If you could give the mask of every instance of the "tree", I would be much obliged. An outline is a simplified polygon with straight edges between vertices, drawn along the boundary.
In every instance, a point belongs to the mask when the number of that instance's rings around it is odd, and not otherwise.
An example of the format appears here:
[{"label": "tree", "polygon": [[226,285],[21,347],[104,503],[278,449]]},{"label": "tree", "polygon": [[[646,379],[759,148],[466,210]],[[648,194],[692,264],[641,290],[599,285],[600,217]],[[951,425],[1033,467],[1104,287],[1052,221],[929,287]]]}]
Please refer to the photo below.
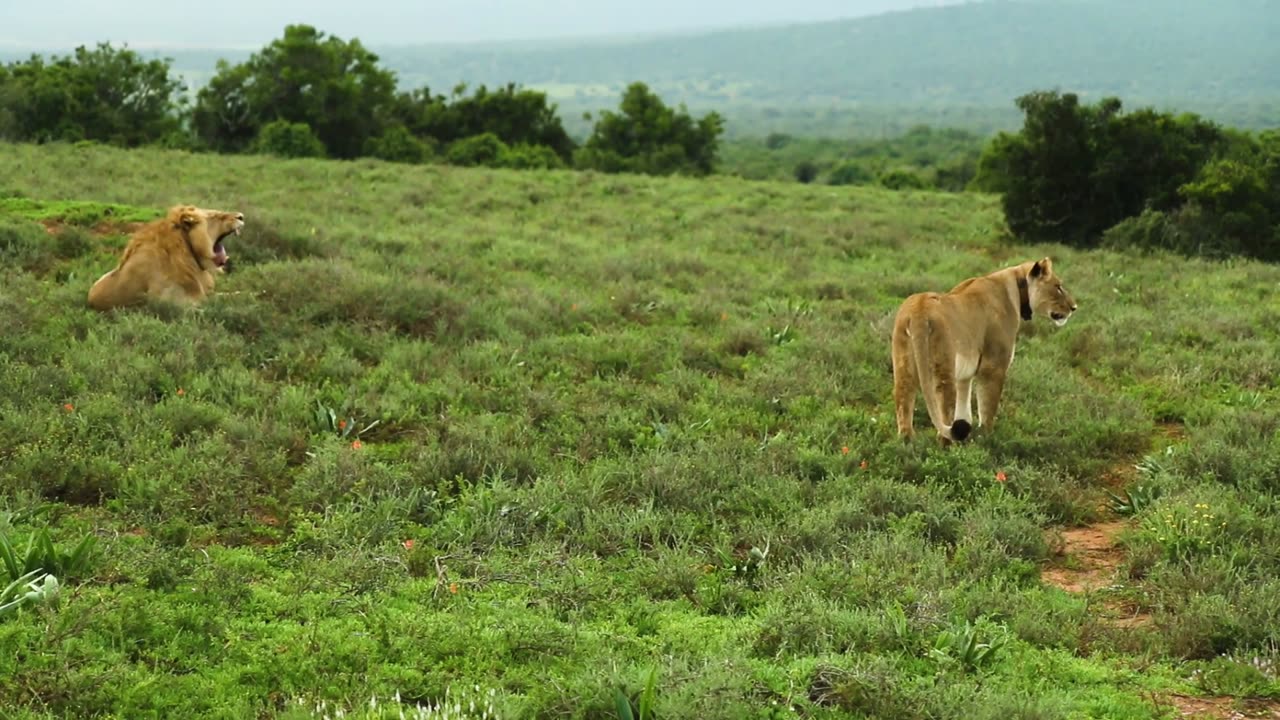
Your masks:
[{"label": "tree", "polygon": [[1147,109],[1122,115],[1120,99],[1106,98],[1094,106],[1081,105],[1076,95],[1034,91],[1016,100],[1024,115],[1024,126],[1018,134],[1000,134],[989,144],[979,161],[974,186],[1003,193],[1002,203],[1008,225],[1015,235],[1026,240],[1048,240],[1083,246],[1095,245],[1108,228],[1147,209],[1168,210],[1181,204],[1177,189],[1194,178],[1204,164],[1222,150],[1224,136],[1218,127],[1193,115],[1176,116]]},{"label": "tree", "polygon": [[264,126],[276,120],[308,124],[332,156],[346,159],[360,155],[369,139],[380,135],[391,122],[396,105],[395,74],[378,66],[378,56],[364,48],[357,39],[346,41],[325,34],[307,25],[289,25],[282,36],[238,66],[220,62],[215,77],[198,94],[192,121],[198,135],[214,149],[239,152],[250,145]]},{"label": "tree", "polygon": [[22,141],[92,140],[130,147],[160,141],[180,130],[183,84],[169,75],[171,60],[144,60],[131,50],[100,43],[93,49],[78,46],[70,57],[54,57],[48,62],[36,54],[26,61],[11,63],[0,70],[0,138]]},{"label": "tree", "polygon": [[695,121],[682,106],[677,110],[667,107],[643,82],[630,84],[624,94],[618,112],[604,111],[578,158],[579,166],[610,172],[626,171],[653,174],[671,174],[679,172],[700,176],[713,173],[723,124],[722,118],[713,112]]},{"label": "tree", "polygon": [[520,88],[513,83],[492,91],[482,85],[471,95],[467,97],[465,85],[455,88],[451,98],[431,94],[426,87],[398,97],[397,117],[415,136],[426,137],[445,145],[489,133],[508,146],[524,145],[546,147],[567,163],[571,158],[576,147],[545,93]]}]

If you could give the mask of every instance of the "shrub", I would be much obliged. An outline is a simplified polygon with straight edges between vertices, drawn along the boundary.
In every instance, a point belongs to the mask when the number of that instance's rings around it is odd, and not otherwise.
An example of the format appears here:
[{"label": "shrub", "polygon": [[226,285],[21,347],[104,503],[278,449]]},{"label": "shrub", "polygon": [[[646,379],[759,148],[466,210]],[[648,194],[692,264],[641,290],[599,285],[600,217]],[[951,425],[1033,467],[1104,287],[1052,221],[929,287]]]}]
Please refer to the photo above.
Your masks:
[{"label": "shrub", "polygon": [[364,155],[388,161],[417,164],[425,162],[434,155],[434,143],[425,141],[413,135],[403,125],[396,125],[389,128],[381,134],[366,141],[364,148]]},{"label": "shrub", "polygon": [[275,155],[288,158],[325,157],[327,153],[323,144],[315,134],[307,123],[301,122],[296,123],[283,120],[276,120],[263,126],[254,143],[254,152]]},{"label": "shrub", "polygon": [[924,189],[928,187],[928,183],[918,174],[909,170],[901,169],[895,169],[882,174],[879,179],[880,184],[887,188],[894,190],[915,189]]},{"label": "shrub", "polygon": [[449,145],[446,155],[447,160],[451,164],[463,166],[481,166],[496,167],[509,152],[509,148],[493,133],[487,132],[459,140]]},{"label": "shrub", "polygon": [[837,166],[828,176],[827,182],[832,185],[858,185],[871,184],[875,179],[874,173],[859,162],[853,161],[846,161]]},{"label": "shrub", "polygon": [[805,160],[797,164],[793,172],[796,179],[801,183],[807,184],[815,180],[818,174],[818,168],[813,162]]},{"label": "shrub", "polygon": [[545,146],[537,145],[520,144],[509,148],[501,155],[500,164],[505,167],[517,169],[556,169],[564,167],[564,162],[553,149]]}]

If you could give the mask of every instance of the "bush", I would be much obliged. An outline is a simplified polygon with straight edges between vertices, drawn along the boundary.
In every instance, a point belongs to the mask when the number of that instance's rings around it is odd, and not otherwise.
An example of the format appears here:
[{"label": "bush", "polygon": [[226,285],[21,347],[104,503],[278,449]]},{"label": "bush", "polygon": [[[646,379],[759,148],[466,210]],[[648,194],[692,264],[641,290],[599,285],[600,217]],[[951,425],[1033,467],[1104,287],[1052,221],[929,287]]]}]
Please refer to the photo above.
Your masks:
[{"label": "bush", "polygon": [[837,166],[828,176],[827,182],[832,185],[860,185],[871,184],[875,179],[874,173],[859,162],[853,161],[846,161]]},{"label": "bush", "polygon": [[794,170],[794,177],[801,183],[807,184],[815,180],[818,174],[818,168],[813,162],[805,160],[797,164]]},{"label": "bush", "polygon": [[501,166],[517,169],[556,169],[564,167],[564,163],[558,154],[551,148],[539,145],[520,144],[505,150],[501,157],[500,162]]},{"label": "bush", "polygon": [[494,133],[487,132],[454,142],[448,148],[446,155],[447,161],[451,164],[463,166],[482,166],[495,167],[500,165],[502,160],[509,152],[508,146],[504,143]]},{"label": "bush", "polygon": [[389,128],[380,135],[369,139],[364,145],[364,155],[388,161],[417,164],[425,162],[434,155],[434,143],[429,143],[416,137],[400,124]]},{"label": "bush", "polygon": [[880,176],[879,180],[881,185],[889,189],[895,190],[914,189],[927,189],[928,183],[916,173],[909,170],[899,169],[894,169]]},{"label": "bush", "polygon": [[277,120],[263,126],[254,144],[254,151],[261,154],[269,154],[289,158],[316,157],[325,157],[327,153],[323,144],[306,123],[295,123],[284,120]]},{"label": "bush", "polygon": [[1176,244],[1174,233],[1169,216],[1164,212],[1148,209],[1137,216],[1126,219],[1104,232],[1102,242],[1103,247],[1118,249],[1130,247],[1140,249],[1172,249]]}]

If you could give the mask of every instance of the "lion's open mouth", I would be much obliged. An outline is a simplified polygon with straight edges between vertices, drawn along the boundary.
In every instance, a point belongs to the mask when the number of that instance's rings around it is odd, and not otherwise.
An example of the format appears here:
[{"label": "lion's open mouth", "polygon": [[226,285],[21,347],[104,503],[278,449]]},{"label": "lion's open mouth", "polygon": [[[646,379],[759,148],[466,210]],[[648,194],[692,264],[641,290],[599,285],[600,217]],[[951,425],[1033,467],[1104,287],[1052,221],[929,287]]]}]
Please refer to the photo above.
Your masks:
[{"label": "lion's open mouth", "polygon": [[232,235],[240,235],[240,228],[238,227],[225,233],[215,241],[213,248],[214,255],[213,259],[216,265],[223,266],[227,264],[229,257],[223,241],[228,237]]},{"label": "lion's open mouth", "polygon": [[1069,315],[1051,310],[1050,315],[1051,319],[1056,325],[1060,327],[1066,323]]}]

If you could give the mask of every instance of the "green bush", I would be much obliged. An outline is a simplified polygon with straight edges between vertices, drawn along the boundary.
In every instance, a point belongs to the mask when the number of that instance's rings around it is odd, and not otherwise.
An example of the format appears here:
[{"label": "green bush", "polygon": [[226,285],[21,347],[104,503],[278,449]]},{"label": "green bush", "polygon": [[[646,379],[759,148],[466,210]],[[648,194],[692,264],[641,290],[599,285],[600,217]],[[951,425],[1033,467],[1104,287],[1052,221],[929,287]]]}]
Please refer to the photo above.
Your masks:
[{"label": "green bush", "polygon": [[253,146],[255,152],[289,158],[312,158],[325,157],[327,153],[323,144],[306,122],[291,122],[284,120],[276,120],[264,125],[259,132]]},{"label": "green bush", "polygon": [[545,146],[520,144],[508,148],[501,154],[500,161],[501,166],[517,169],[555,169],[562,168],[566,165],[558,154],[552,149]]},{"label": "green bush", "polygon": [[416,164],[425,162],[435,155],[433,144],[416,137],[400,124],[387,129],[381,134],[366,141],[364,148],[364,155],[389,161]]},{"label": "green bush", "polygon": [[449,145],[446,152],[447,161],[451,164],[463,166],[483,166],[494,167],[498,166],[511,150],[495,134],[487,132],[456,141]]},{"label": "green bush", "polygon": [[835,167],[828,175],[827,182],[832,185],[861,185],[872,184],[876,179],[875,173],[857,161],[846,161]]}]

